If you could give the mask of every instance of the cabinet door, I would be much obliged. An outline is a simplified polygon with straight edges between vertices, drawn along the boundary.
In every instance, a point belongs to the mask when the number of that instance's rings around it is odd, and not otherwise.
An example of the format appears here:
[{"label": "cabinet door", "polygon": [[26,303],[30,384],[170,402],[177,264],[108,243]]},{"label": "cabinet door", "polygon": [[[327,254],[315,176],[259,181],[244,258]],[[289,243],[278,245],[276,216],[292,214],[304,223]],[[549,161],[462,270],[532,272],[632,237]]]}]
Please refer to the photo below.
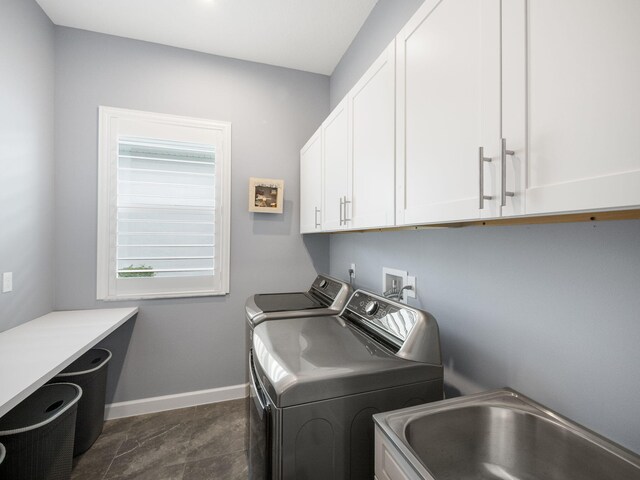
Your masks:
[{"label": "cabinet door", "polygon": [[[493,197],[484,202],[483,216],[491,217],[499,214],[495,190],[500,137],[500,0],[427,0],[397,37],[397,120],[396,219],[399,224],[427,223],[480,218],[480,167],[484,168],[484,196]],[[484,157],[493,161],[480,162],[479,147],[484,148]]]},{"label": "cabinet door", "polygon": [[350,194],[348,187],[350,179],[349,130],[348,102],[346,97],[332,112],[322,125],[323,162],[323,230],[339,230],[347,228],[350,224],[346,220],[349,212],[347,208]]},{"label": "cabinet door", "polygon": [[[514,201],[525,192],[526,214],[533,214],[623,208],[640,205],[640,1],[632,0],[505,0],[503,4],[504,74],[504,134],[508,147],[516,153],[509,157],[510,169],[507,173],[507,189],[516,189]],[[518,49],[508,50],[508,45],[519,45]]]},{"label": "cabinet door", "polygon": [[302,149],[300,156],[300,233],[311,233],[321,231],[322,216],[322,134],[319,128]]},{"label": "cabinet door", "polygon": [[353,88],[348,96],[350,105],[352,154],[352,190],[350,215],[352,228],[366,228],[392,226],[395,220],[395,186],[394,182],[395,168],[395,40],[385,50]]}]

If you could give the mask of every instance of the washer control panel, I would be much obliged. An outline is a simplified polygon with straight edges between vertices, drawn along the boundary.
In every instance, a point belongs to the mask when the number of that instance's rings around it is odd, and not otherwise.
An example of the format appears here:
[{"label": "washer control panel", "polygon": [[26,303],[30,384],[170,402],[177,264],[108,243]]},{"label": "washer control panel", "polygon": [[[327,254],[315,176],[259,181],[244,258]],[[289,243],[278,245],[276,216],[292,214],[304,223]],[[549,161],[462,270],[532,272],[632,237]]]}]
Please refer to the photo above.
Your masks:
[{"label": "washer control panel", "polygon": [[316,291],[329,298],[333,300],[337,297],[343,287],[341,283],[325,277],[320,274],[315,280],[312,285],[312,290]]}]

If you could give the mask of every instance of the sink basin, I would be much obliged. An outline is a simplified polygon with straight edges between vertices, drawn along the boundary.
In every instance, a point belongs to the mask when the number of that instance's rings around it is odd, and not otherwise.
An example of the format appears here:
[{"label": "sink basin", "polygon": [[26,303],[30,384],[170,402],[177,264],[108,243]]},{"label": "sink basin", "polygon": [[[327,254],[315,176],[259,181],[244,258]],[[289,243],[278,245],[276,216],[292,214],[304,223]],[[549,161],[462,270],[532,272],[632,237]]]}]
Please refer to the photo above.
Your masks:
[{"label": "sink basin", "polygon": [[513,390],[505,389],[433,403],[374,416],[377,424],[414,469],[425,479],[448,480],[499,480],[624,480],[640,479],[640,457],[547,409]]}]

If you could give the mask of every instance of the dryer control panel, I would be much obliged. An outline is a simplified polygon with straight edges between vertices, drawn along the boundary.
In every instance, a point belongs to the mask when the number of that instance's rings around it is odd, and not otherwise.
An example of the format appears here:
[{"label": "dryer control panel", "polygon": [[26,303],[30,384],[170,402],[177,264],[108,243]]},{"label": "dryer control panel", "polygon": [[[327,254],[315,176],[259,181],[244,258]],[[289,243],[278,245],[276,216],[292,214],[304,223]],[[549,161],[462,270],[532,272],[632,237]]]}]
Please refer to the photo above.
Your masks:
[{"label": "dryer control panel", "polygon": [[367,293],[360,290],[353,294],[348,304],[347,309],[349,313],[349,318],[369,330],[381,335],[388,341],[390,341],[399,348],[405,341],[416,322],[416,315],[412,310],[403,308],[403,305]]},{"label": "dryer control panel", "polygon": [[347,308],[352,312],[369,319],[374,318],[379,319],[390,313],[396,312],[400,309],[392,305],[385,301],[372,296],[362,291],[359,291],[354,294],[350,300]]}]

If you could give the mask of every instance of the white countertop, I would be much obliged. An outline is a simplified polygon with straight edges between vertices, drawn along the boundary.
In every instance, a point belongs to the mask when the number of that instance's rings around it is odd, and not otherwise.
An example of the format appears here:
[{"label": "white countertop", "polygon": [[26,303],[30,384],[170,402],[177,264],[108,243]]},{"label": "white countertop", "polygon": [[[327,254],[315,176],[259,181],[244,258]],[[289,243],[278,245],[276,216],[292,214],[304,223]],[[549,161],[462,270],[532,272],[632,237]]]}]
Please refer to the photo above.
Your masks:
[{"label": "white countertop", "polygon": [[135,308],[125,308],[67,311],[53,312],[0,333],[0,418],[62,370],[135,315],[139,309]]}]

